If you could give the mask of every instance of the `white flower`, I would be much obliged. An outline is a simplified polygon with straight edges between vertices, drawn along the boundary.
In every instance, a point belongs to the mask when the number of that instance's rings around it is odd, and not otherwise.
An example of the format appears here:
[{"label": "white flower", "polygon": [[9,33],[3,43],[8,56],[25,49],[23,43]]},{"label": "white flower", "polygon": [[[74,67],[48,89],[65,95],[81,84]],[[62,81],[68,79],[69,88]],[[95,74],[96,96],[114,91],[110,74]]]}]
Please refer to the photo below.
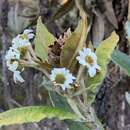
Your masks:
[{"label": "white flower", "polygon": [[90,77],[94,77],[96,75],[96,71],[101,69],[100,68],[100,67],[97,63],[97,57],[95,53],[90,50],[92,49],[88,48],[83,48],[83,51],[79,51],[79,56],[76,57],[76,58],[79,62],[81,64],[87,67],[88,68],[88,72],[90,76]]},{"label": "white flower", "polygon": [[9,70],[13,72],[17,70],[19,64],[18,61],[14,61],[8,60],[6,63]]},{"label": "white flower", "polygon": [[6,60],[15,59],[19,60],[20,58],[20,52],[16,49],[12,47],[10,47],[10,48],[6,53],[5,58]]},{"label": "white flower", "polygon": [[25,29],[27,30],[24,30],[23,34],[18,34],[15,38],[14,37],[12,41],[13,45],[13,48],[17,48],[15,49],[26,47],[32,44],[30,42],[29,40],[33,38],[34,36],[33,32],[32,34],[33,30],[29,29]]},{"label": "white flower", "polygon": [[20,74],[20,71],[14,71],[13,78],[15,83],[17,83],[17,81],[22,82],[24,82],[24,80]]},{"label": "white flower", "polygon": [[33,30],[31,29],[25,29],[23,33],[23,34],[27,35],[27,36],[29,40],[33,38],[34,37]]},{"label": "white flower", "polygon": [[69,71],[69,70],[64,69],[66,68],[54,68],[51,72],[50,78],[52,82],[53,82],[57,85],[60,85],[62,88],[64,90],[68,88],[71,88],[71,85],[69,84],[71,84],[75,81],[72,81],[76,79]]}]

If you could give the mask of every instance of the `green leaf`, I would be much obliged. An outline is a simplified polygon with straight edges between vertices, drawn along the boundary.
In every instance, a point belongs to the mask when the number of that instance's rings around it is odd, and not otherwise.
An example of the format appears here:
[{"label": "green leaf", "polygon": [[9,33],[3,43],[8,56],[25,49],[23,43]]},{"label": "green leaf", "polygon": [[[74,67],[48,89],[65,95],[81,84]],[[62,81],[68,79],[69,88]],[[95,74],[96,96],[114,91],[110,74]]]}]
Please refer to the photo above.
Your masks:
[{"label": "green leaf", "polygon": [[109,37],[105,40],[101,42],[96,51],[97,58],[98,62],[97,60],[98,63],[101,67],[101,71],[93,78],[88,77],[87,81],[86,82],[88,89],[87,88],[88,92],[88,100],[89,98],[91,102],[95,97],[95,94],[97,86],[102,83],[103,80],[106,74],[107,70],[107,66],[111,59],[111,54],[112,56],[113,51],[116,46],[119,39],[118,35],[114,32],[113,32],[110,37]]},{"label": "green leaf", "polygon": [[74,67],[75,62],[77,62],[76,59],[77,54],[83,47],[84,46],[87,35],[87,18],[85,17],[84,19],[80,20],[78,26],[74,32],[72,34],[67,40],[65,43],[65,44],[61,53],[60,60],[61,66],[65,67],[70,69]]},{"label": "green leaf", "polygon": [[62,109],[63,107],[64,109],[65,110],[71,112],[73,112],[67,101],[65,97],[61,96],[57,93],[53,91],[52,93],[50,90],[49,94],[50,92],[51,99],[52,99],[55,106]]},{"label": "green leaf", "polygon": [[[52,99],[55,106],[59,108],[64,108],[64,110],[71,112],[72,112],[72,110],[67,101],[66,98],[65,98],[61,96],[55,92],[50,92],[50,96],[53,97],[50,99]],[[67,124],[69,128],[69,130],[88,130],[92,130],[90,128],[88,129],[87,124],[88,123],[76,122],[69,120],[68,120],[64,122],[68,123]]]},{"label": "green leaf", "polygon": [[115,50],[112,55],[112,60],[115,64],[119,65],[121,69],[125,71],[128,76],[130,76],[130,56],[126,55],[126,54],[119,51]]},{"label": "green leaf", "polygon": [[37,25],[36,36],[34,41],[35,45],[35,49],[36,55],[44,61],[47,61],[48,57],[48,46],[54,43],[55,39],[55,37],[50,33],[42,22],[41,19],[41,17],[40,17],[37,22]]},{"label": "green leaf", "polygon": [[78,120],[78,117],[74,114],[70,112],[67,112],[61,109],[56,108],[52,108],[44,106],[45,107],[41,106],[28,106],[30,107],[26,107],[18,108],[6,111],[7,112],[0,113],[0,126],[4,126],[16,124],[20,124],[34,122],[39,122],[41,120],[45,118],[50,118],[57,117],[61,120],[70,119],[74,120]]}]

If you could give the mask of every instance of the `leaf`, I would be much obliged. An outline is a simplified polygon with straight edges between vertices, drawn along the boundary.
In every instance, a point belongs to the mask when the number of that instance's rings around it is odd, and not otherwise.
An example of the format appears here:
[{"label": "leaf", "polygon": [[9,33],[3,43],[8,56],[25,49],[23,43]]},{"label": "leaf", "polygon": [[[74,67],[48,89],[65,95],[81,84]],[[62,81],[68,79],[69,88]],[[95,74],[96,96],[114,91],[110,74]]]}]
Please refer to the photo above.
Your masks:
[{"label": "leaf", "polygon": [[103,19],[100,15],[98,16],[99,15],[95,16],[94,21],[92,28],[92,40],[94,48],[97,48],[100,42],[103,40],[104,36],[105,24]]},{"label": "leaf", "polygon": [[60,60],[61,66],[71,69],[71,65],[72,67],[74,63],[75,63],[77,54],[83,47],[84,46],[87,35],[87,18],[83,18],[85,19],[80,20],[78,26],[74,32],[72,34],[67,40],[65,43],[65,44],[61,53]]},{"label": "leaf", "polygon": [[110,0],[109,1],[107,0],[103,0],[104,2],[105,7],[103,7],[107,10],[104,12],[109,22],[117,29],[118,27],[118,25],[116,17],[114,11],[112,2],[114,1]]},{"label": "leaf", "polygon": [[0,126],[4,126],[16,124],[21,124],[25,123],[38,122],[41,120],[45,118],[50,118],[57,117],[61,120],[70,119],[74,120],[78,120],[78,118],[75,114],[68,112],[67,112],[61,109],[56,108],[52,108],[44,106],[45,107],[41,106],[28,106],[30,107],[26,107],[18,108],[6,111],[7,112],[0,113]]},{"label": "leaf", "polygon": [[52,100],[53,100],[53,102],[55,106],[55,107],[62,108],[60,109],[64,108],[64,110],[71,112],[72,112],[72,110],[69,105],[65,97],[61,96],[55,92],[53,91],[54,92],[49,92]]},{"label": "leaf", "polygon": [[112,56],[112,60],[115,64],[119,65],[121,69],[125,71],[128,75],[129,77],[130,75],[130,56],[126,55],[126,54],[121,52],[117,50],[113,52]]},{"label": "leaf", "polygon": [[110,60],[111,60],[111,56],[115,47],[116,47],[117,43],[119,39],[118,35],[114,32],[113,32],[110,37],[109,36],[106,40],[102,41],[96,51],[97,59],[97,61],[101,68],[101,71],[93,78],[88,77],[87,82],[86,80],[86,84],[88,92],[89,96],[88,94],[88,99],[90,99],[90,101],[94,99],[97,86],[102,83],[103,80],[106,74],[107,70],[107,66]]},{"label": "leaf", "polygon": [[[64,110],[71,112],[72,112],[72,110],[67,102],[66,98],[65,98],[61,96],[55,92],[50,92],[50,94],[52,98],[50,99],[52,99],[54,104],[55,104],[56,107],[60,108],[64,108]],[[70,120],[66,120],[68,121],[64,121],[68,124],[69,128],[69,130],[89,130],[91,129],[88,129],[86,123],[79,122],[75,122]]]},{"label": "leaf", "polygon": [[50,33],[42,22],[41,19],[41,18],[40,16],[37,22],[37,25],[36,36],[34,41],[35,45],[35,49],[36,55],[44,61],[47,61],[48,57],[48,46],[54,43],[55,39],[55,37]]},{"label": "leaf", "polygon": [[51,22],[60,18],[70,11],[71,10],[73,9],[74,5],[74,0],[69,0],[58,9],[57,10],[53,17],[52,18],[49,22]]}]

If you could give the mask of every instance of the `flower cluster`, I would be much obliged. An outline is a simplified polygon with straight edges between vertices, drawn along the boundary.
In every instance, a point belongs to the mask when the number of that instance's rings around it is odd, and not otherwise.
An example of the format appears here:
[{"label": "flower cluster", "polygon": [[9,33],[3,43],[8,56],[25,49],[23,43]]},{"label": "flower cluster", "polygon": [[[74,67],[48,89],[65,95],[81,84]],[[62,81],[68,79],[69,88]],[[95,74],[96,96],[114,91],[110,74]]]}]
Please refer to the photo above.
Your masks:
[{"label": "flower cluster", "polygon": [[[97,63],[97,57],[95,53],[90,50],[92,49],[87,48],[83,48],[83,50],[81,51],[79,51],[79,56],[76,57],[76,58],[79,62],[82,65],[87,67],[89,75],[91,76],[89,77],[94,77],[96,74],[97,70],[100,70],[101,69],[99,65]],[[54,84],[54,85],[58,85],[61,86],[61,87],[63,90],[70,89],[76,78],[65,68],[54,68],[51,72],[50,78],[51,80]]]},{"label": "flower cluster", "polygon": [[13,78],[15,82],[20,81],[20,82],[24,82],[24,80],[20,74],[21,72],[20,73],[19,61],[23,52],[25,53],[25,50],[26,52],[28,46],[31,45],[30,41],[28,41],[34,37],[33,30],[27,29],[21,34],[18,34],[14,39],[13,37],[12,43],[12,47],[10,47],[5,56],[6,63],[9,70],[13,72]]},{"label": "flower cluster", "polygon": [[78,55],[76,59],[79,61],[80,64],[87,67],[88,68],[88,72],[90,76],[90,77],[94,77],[96,74],[97,70],[100,70],[101,69],[99,65],[97,63],[97,57],[95,53],[93,52],[92,51],[90,48],[83,48],[83,50],[79,52],[79,57]]}]

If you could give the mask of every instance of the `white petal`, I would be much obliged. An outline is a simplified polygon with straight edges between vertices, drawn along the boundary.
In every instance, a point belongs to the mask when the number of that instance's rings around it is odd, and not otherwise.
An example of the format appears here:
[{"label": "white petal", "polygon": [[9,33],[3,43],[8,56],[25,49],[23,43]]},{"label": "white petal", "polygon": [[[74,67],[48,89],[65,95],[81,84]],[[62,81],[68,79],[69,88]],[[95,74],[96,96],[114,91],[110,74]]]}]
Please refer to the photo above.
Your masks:
[{"label": "white petal", "polygon": [[6,53],[5,58],[6,60],[15,59],[20,59],[20,52],[17,50],[11,47],[10,48]]},{"label": "white petal", "polygon": [[79,51],[80,57],[86,57],[85,53],[83,51]]},{"label": "white petal", "polygon": [[15,71],[13,76],[15,84],[16,83],[18,82],[16,81],[23,82],[24,82],[24,80],[20,74],[20,71]]},{"label": "white petal", "polygon": [[96,63],[95,67],[97,70],[101,70],[101,67],[97,64]]},{"label": "white petal", "polygon": [[86,65],[85,57],[81,56],[77,56],[76,58],[79,62],[80,64],[85,65]]},{"label": "white petal", "polygon": [[28,34],[28,39],[30,39],[34,38],[35,35],[32,33],[30,34]]},{"label": "white petal", "polygon": [[50,77],[51,81],[55,81],[56,75],[61,74],[63,74],[66,80],[65,80],[64,84],[60,84],[60,85],[64,91],[67,87],[68,88],[72,87],[69,85],[75,81],[72,81],[76,79],[69,71],[69,70],[64,69],[66,68],[54,68],[51,72],[51,73]]},{"label": "white petal", "polygon": [[29,34],[30,33],[34,31],[31,29],[25,29],[23,33],[25,34]]},{"label": "white petal", "polygon": [[88,72],[90,77],[94,77],[96,74],[96,68],[92,67],[90,67],[89,69],[88,67]]},{"label": "white petal", "polygon": [[83,51],[85,55],[88,55],[92,53],[90,52],[92,52],[90,48],[83,48]]},{"label": "white petal", "polygon": [[96,63],[97,60],[97,57],[95,53],[93,51],[90,55]]},{"label": "white petal", "polygon": [[19,63],[16,61],[15,61],[12,63],[9,62],[11,61],[7,61],[7,65],[9,70],[13,72],[17,70],[16,69],[18,68]]}]

